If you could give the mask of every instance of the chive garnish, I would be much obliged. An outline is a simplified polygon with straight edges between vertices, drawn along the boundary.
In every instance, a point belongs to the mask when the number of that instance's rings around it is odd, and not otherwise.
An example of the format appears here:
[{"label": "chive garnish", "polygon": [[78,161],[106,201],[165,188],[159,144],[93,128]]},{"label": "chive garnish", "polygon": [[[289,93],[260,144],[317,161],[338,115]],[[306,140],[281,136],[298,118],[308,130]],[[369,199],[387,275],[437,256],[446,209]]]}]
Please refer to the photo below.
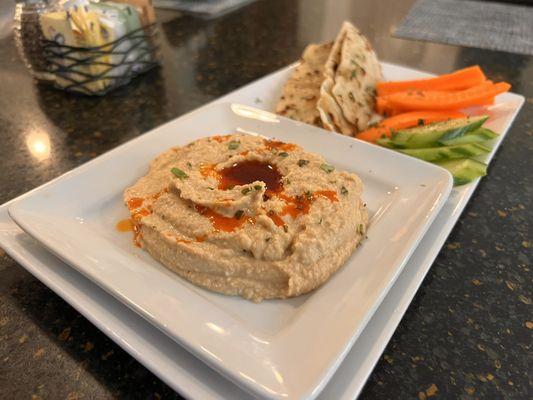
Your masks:
[{"label": "chive garnish", "polygon": [[175,167],[171,169],[171,172],[177,177],[182,180],[190,177],[182,170],[178,168]]},{"label": "chive garnish", "polygon": [[239,147],[240,143],[239,141],[230,141],[228,145],[228,149],[233,150],[237,149]]},{"label": "chive garnish", "polygon": [[320,165],[320,168],[327,173],[330,173],[334,171],[336,169],[332,166],[324,163]]},{"label": "chive garnish", "polygon": [[252,189],[248,187],[247,187],[243,189],[242,189],[241,193],[244,195],[248,194]]},{"label": "chive garnish", "polygon": [[280,155],[278,156],[283,157],[287,157],[289,154],[286,152],[282,152],[278,154]]},{"label": "chive garnish", "polygon": [[302,167],[308,164],[309,164],[309,160],[301,159],[297,161],[297,163],[299,167]]},{"label": "chive garnish", "polygon": [[259,191],[260,190],[262,189],[262,185],[256,185],[255,184],[254,189]]},{"label": "chive garnish", "polygon": [[341,189],[341,194],[345,195],[348,194],[348,191],[345,186],[342,186]]}]

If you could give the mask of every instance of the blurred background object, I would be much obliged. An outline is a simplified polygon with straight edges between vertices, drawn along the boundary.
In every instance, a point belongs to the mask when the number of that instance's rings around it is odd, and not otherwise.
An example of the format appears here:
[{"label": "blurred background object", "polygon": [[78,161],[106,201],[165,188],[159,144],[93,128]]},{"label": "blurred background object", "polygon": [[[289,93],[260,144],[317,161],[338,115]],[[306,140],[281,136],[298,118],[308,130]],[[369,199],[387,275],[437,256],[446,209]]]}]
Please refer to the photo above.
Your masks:
[{"label": "blurred background object", "polygon": [[[394,33],[395,36],[414,40],[422,40],[515,53],[533,55],[533,7],[493,2],[465,0],[418,0]],[[533,3],[524,1],[520,3]]]},{"label": "blurred background object", "polygon": [[40,20],[41,16],[47,13],[55,11],[59,5],[57,0],[17,0],[16,5],[13,28],[14,30],[14,38],[21,58],[27,68],[34,77],[42,81],[53,81],[54,77],[49,72],[49,64],[45,57],[44,44],[45,37],[40,27]]},{"label": "blurred background object", "polygon": [[118,87],[129,83],[131,79],[159,64],[159,42],[154,9],[150,0],[117,0],[109,1],[87,0],[17,0],[14,18],[14,36],[20,56],[26,66],[38,81],[52,83],[56,88],[88,95],[102,95]]},{"label": "blurred background object", "polygon": [[187,14],[191,14],[206,18],[214,18],[235,10],[255,0],[154,0],[154,6],[158,8],[176,10]]}]

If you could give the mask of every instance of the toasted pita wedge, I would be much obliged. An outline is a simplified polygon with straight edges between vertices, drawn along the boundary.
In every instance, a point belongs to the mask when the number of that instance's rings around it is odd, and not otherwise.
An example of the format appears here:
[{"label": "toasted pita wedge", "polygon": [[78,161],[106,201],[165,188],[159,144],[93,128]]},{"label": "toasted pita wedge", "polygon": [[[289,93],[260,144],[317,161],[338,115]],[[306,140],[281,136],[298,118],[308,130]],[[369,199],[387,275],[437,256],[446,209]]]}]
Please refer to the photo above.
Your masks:
[{"label": "toasted pita wedge", "polygon": [[312,44],[306,47],[302,56],[301,64],[296,67],[293,73],[284,86],[282,95],[276,107],[276,113],[301,122],[321,126],[321,120],[319,112],[317,108],[317,102],[320,96],[320,87],[323,81],[324,67],[332,46],[332,42],[321,44]]},{"label": "toasted pita wedge", "polygon": [[352,136],[362,130],[366,129],[373,112],[375,99],[375,88],[377,83],[381,78],[381,69],[375,53],[366,38],[349,22],[345,22],[334,43],[325,66],[324,77],[320,90],[320,98],[317,103],[322,122],[325,128]]}]

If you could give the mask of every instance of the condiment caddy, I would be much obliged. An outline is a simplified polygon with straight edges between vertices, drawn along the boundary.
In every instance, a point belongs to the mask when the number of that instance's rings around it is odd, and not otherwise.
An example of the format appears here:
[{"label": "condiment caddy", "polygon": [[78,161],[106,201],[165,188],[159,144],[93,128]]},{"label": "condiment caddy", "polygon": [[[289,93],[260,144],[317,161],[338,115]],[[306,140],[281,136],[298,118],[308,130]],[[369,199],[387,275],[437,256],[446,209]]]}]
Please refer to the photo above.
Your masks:
[{"label": "condiment caddy", "polygon": [[87,0],[23,0],[17,4],[15,19],[15,37],[21,57],[30,71],[38,81],[50,83],[63,90],[91,95],[102,95],[119,86],[126,84],[134,77],[158,65],[160,61],[158,34],[154,10],[150,0],[117,0],[109,1]]}]

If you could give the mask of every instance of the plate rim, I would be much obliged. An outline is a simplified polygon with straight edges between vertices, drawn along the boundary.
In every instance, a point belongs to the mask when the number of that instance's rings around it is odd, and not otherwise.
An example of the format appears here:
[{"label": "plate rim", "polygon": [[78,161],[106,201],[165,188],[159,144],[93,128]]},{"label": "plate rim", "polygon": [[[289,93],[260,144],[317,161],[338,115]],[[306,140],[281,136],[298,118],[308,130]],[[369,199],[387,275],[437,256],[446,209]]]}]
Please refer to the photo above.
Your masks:
[{"label": "plate rim", "polygon": [[[400,274],[414,250],[429,228],[432,222],[445,202],[451,190],[451,175],[446,171],[436,166],[412,158],[406,157],[395,152],[390,152],[390,156],[397,157],[407,163],[415,163],[440,174],[445,174],[448,179],[448,186],[444,189],[445,195],[441,197],[436,208],[431,214],[431,219],[425,223],[422,230],[409,248],[408,254],[404,256],[394,275],[367,312],[358,327],[349,336],[342,347],[341,353],[334,357],[332,365],[324,366],[322,377],[314,386],[309,388],[308,393],[297,393],[315,397],[327,383],[373,315]],[[94,167],[97,163],[102,162],[113,156],[113,152],[125,151],[128,146],[134,146],[137,140],[146,140],[146,136],[169,124],[174,124],[185,117],[191,117],[196,113],[209,111],[210,107],[225,105],[226,106],[231,103],[213,102],[171,121],[119,146],[107,152],[102,156],[95,159],[21,196],[8,209],[11,218],[26,232],[59,258],[64,260],[63,256],[47,243],[42,241],[39,234],[35,234],[34,230],[24,222],[17,218],[16,211],[17,207],[23,200],[34,196],[36,191],[44,190],[46,186],[56,184],[61,180],[75,178],[89,168]],[[194,346],[181,340],[182,338],[165,331],[174,340],[196,356],[217,370],[223,369],[222,373],[242,386],[243,381],[231,374],[232,370],[226,368],[207,356],[203,353],[198,353]],[[112,288],[96,280],[94,276],[88,276],[76,263],[65,260],[66,264],[71,266],[83,275],[138,314],[139,310],[131,307],[132,303],[127,298],[117,297]],[[139,314],[146,319],[157,329],[162,329],[159,321],[148,319],[146,314]],[[370,146],[374,151],[378,151],[376,147],[369,144],[358,141],[357,146]],[[259,391],[264,397],[279,398],[268,392]],[[258,393],[255,387],[245,387]],[[378,149],[385,153],[388,149]],[[339,135],[343,141],[346,137]],[[291,125],[295,122],[287,120]]]}]

